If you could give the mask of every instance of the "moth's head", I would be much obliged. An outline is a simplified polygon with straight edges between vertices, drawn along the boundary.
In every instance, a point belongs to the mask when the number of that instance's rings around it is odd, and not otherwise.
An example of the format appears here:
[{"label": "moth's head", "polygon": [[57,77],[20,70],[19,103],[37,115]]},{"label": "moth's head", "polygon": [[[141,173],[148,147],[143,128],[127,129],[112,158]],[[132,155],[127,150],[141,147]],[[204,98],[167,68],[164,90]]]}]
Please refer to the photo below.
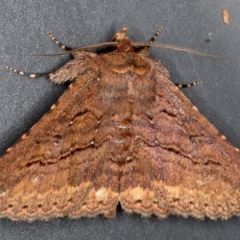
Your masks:
[{"label": "moth's head", "polygon": [[128,40],[130,39],[126,36],[127,28],[125,27],[123,28],[112,37],[112,41],[121,42],[119,41]]},{"label": "moth's head", "polygon": [[120,43],[116,46],[116,50],[119,52],[135,52],[135,46],[134,48],[133,44],[127,35],[126,36],[127,28],[125,27],[123,28],[113,36],[112,41]]}]

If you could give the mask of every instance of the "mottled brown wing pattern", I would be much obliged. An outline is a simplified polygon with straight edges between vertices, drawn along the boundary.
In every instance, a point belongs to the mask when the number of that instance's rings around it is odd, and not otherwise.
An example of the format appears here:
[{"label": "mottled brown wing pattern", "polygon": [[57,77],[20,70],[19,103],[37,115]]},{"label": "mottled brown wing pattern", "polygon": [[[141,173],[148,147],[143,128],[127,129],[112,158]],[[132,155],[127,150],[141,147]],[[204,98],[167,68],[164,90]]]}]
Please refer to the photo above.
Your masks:
[{"label": "mottled brown wing pattern", "polygon": [[[72,52],[75,58],[55,72],[47,75],[54,83],[62,83],[68,80],[73,81],[51,110],[12,147],[8,149],[4,156],[0,159],[0,216],[18,220],[48,219],[60,216],[68,216],[74,218],[86,216],[95,216],[101,214],[107,217],[114,217],[118,202],[126,211],[139,213],[144,216],[156,215],[162,218],[170,214],[203,218],[207,216],[213,219],[220,218],[227,218],[233,215],[240,215],[240,181],[239,177],[240,163],[239,150],[230,145],[200,113],[169,79],[169,73],[159,61],[151,59],[143,55],[149,45],[142,51],[136,52],[131,41],[125,35],[127,29],[123,29],[113,37],[118,43],[115,51],[99,55],[94,53],[79,50]],[[11,70],[23,75],[24,73],[7,67]],[[36,77],[41,75],[31,74],[28,77]]]},{"label": "mottled brown wing pattern", "polygon": [[[230,145],[222,135],[207,121],[181,92],[180,90],[165,77],[161,74],[165,71],[160,63],[150,61],[154,70],[153,78],[156,79],[156,98],[150,109],[141,115],[137,117],[133,124],[133,131],[137,133],[138,139],[134,142],[135,148],[133,161],[125,166],[123,173],[124,179],[120,184],[121,188],[120,200],[123,208],[130,212],[134,211],[147,216],[154,214],[160,217],[165,217],[170,214],[175,214],[185,216],[183,217],[192,216],[198,218],[203,218],[207,216],[213,219],[220,218],[226,219],[233,215],[240,215],[240,179],[239,175],[240,165],[239,158],[240,160],[239,150]],[[140,177],[136,177],[136,169],[141,172]]]},{"label": "mottled brown wing pattern", "polygon": [[[118,169],[117,164],[112,161],[109,149],[111,148],[110,139],[113,132],[107,119],[100,122],[104,108],[95,110],[98,99],[101,94],[101,86],[90,69],[78,80],[72,83],[58,101],[51,109],[27,134],[23,135],[17,144],[7,150],[6,154],[2,158],[0,162],[0,215],[9,217],[12,219],[21,219],[30,221],[37,218],[44,219],[48,219],[54,217],[67,215],[71,217],[90,216],[94,216],[100,214],[111,216],[115,214],[118,197]],[[75,61],[75,64],[79,66],[79,62]]]}]

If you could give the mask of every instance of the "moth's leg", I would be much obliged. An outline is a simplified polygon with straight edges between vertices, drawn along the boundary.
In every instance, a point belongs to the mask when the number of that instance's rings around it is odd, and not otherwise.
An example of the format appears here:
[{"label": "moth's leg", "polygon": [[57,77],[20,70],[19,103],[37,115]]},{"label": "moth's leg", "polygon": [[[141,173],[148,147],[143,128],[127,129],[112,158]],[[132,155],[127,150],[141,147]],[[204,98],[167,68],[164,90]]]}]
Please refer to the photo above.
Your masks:
[{"label": "moth's leg", "polygon": [[163,29],[162,25],[155,33],[151,38],[149,42],[149,44],[152,44],[162,31]]},{"label": "moth's leg", "polygon": [[16,69],[8,66],[4,67],[8,70],[9,70],[22,76],[25,76],[31,78],[45,77],[49,77],[50,73],[39,74],[33,73],[27,73]]},{"label": "moth's leg", "polygon": [[69,47],[68,47],[63,44],[59,41],[49,32],[47,32],[48,35],[51,39],[53,41],[61,48],[66,51],[70,51],[74,49]]},{"label": "moth's leg", "polygon": [[46,77],[50,78],[51,81],[57,84],[60,84],[69,81],[73,81],[89,69],[91,58],[95,56],[97,54],[85,52],[81,52],[81,55],[78,55],[79,59],[74,59],[68,62],[57,70],[49,73],[38,74],[34,73],[26,73],[24,72],[8,66],[6,66],[6,69],[18,74],[22,76],[26,76],[32,78],[42,77]]},{"label": "moth's leg", "polygon": [[161,32],[163,29],[162,25],[155,33],[151,38],[149,41],[149,46],[144,47],[139,50],[138,53],[142,54],[143,55],[149,56],[150,55],[149,50],[150,46],[155,40]]},{"label": "moth's leg", "polygon": [[198,85],[202,83],[202,81],[197,81],[187,84],[181,84],[175,83],[175,84],[179,89],[184,88],[188,88],[193,86]]},{"label": "moth's leg", "polygon": [[69,62],[60,68],[56,71],[55,72],[39,74],[33,73],[27,73],[16,69],[8,66],[5,67],[6,69],[18,74],[22,76],[24,76],[34,79],[32,78],[46,77],[50,78],[50,80],[57,84],[60,84],[68,81],[72,81],[76,76],[77,75],[76,72],[72,71],[71,64],[74,61],[71,61]]},{"label": "moth's leg", "polygon": [[6,69],[18,74],[22,76],[24,76],[34,79],[32,78],[46,77],[50,78],[51,81],[57,84],[60,84],[69,81],[73,81],[76,77],[78,74],[78,72],[77,71],[73,71],[71,70],[75,68],[74,65],[74,61],[70,61],[63,66],[57,70],[53,72],[41,74],[31,73],[27,73],[16,69],[8,66],[5,67]]}]

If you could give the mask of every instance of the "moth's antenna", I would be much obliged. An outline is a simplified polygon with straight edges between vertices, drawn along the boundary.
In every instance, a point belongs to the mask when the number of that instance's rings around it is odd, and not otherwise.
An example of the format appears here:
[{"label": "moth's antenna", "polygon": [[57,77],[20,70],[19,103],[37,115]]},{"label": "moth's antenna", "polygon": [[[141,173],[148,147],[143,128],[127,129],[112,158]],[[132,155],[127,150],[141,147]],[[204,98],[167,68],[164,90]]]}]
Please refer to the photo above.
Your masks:
[{"label": "moth's antenna", "polygon": [[66,52],[53,54],[34,54],[31,56],[58,56],[72,54],[75,52],[80,51],[86,51],[98,48],[101,48],[111,46],[116,46],[120,43],[116,42],[104,42],[106,43],[102,43],[94,45],[87,46],[71,50]]},{"label": "moth's antenna", "polygon": [[231,60],[231,58],[217,56],[204,53],[193,49],[182,47],[177,46],[173,45],[164,44],[156,43],[146,43],[136,42],[132,44],[134,45],[132,46],[139,47],[147,47],[147,46],[151,47],[155,47],[169,49],[180,51],[187,52],[201,56],[211,58],[223,60]]},{"label": "moth's antenna", "polygon": [[[231,60],[230,58],[217,56],[204,53],[193,49],[171,45],[158,43],[154,43],[155,40],[162,31],[163,27],[161,26],[151,38],[149,42],[150,43],[138,42],[132,42],[132,45],[136,47],[142,47],[146,48],[155,47],[180,51],[187,52],[201,56],[211,58],[223,60]],[[116,46],[120,43],[118,42],[108,42],[82,47],[76,49],[72,49],[66,46],[57,40],[51,33],[47,33],[50,38],[58,45],[64,50],[68,51],[66,52],[51,54],[34,54],[31,56],[60,56],[64,55],[73,54],[76,52],[81,51],[87,51],[99,48],[107,47],[112,46]]]},{"label": "moth's antenna", "polygon": [[[138,47],[155,47],[174,50],[180,51],[187,52],[201,56],[215,59],[224,60],[231,60],[231,58],[226,57],[222,57],[208,54],[192,49],[178,46],[165,44],[155,43],[148,43],[140,42],[137,42],[133,43],[133,46]],[[65,52],[61,53],[51,54],[34,54],[31,56],[58,56],[72,54],[75,52],[80,51],[84,51],[111,46],[116,46],[120,43],[116,42],[104,42],[106,43],[97,44],[79,48]]]}]

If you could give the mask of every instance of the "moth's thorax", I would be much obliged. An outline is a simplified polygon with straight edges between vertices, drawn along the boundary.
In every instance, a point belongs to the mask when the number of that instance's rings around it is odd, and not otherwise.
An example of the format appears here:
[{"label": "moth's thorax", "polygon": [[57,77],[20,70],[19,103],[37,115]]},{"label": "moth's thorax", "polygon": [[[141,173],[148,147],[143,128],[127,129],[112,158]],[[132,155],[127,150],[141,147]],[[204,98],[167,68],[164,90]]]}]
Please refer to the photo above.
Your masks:
[{"label": "moth's thorax", "polygon": [[117,51],[120,52],[135,52],[135,48],[132,44],[132,43],[129,39],[125,39],[121,41],[120,41],[118,45],[117,46]]},{"label": "moth's thorax", "polygon": [[154,72],[148,58],[144,57],[139,54],[131,52],[123,53],[114,52],[105,54],[98,55],[92,59],[92,66],[99,75],[99,80],[96,87],[97,89],[101,89],[101,92],[98,96],[98,102],[107,113],[108,114],[112,115],[116,113],[120,115],[124,118],[129,118],[134,114],[141,114],[146,112],[146,111],[155,100],[155,91],[156,81],[154,78]]},{"label": "moth's thorax", "polygon": [[133,73],[139,75],[145,75],[149,72],[150,68],[150,65],[148,61],[143,57],[139,54],[134,52],[113,52],[111,53],[103,54],[99,55],[94,58],[93,59],[93,64],[102,71],[113,72],[121,74],[129,72],[129,73]]}]

